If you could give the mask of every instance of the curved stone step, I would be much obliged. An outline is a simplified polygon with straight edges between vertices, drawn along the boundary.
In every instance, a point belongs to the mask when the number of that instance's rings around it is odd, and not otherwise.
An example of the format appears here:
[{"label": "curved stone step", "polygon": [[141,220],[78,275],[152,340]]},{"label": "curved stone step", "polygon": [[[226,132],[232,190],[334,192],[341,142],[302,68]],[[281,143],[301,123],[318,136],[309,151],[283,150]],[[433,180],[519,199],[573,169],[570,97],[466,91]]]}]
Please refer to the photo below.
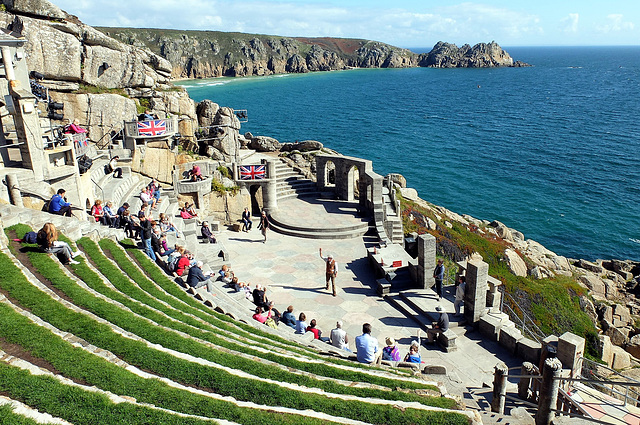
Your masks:
[{"label": "curved stone step", "polygon": [[270,228],[274,231],[281,234],[297,237],[312,239],[349,239],[363,236],[369,229],[368,224],[362,228],[347,230],[321,229],[306,230],[304,229],[293,229],[285,227],[281,227],[279,224],[275,224],[272,219]]}]

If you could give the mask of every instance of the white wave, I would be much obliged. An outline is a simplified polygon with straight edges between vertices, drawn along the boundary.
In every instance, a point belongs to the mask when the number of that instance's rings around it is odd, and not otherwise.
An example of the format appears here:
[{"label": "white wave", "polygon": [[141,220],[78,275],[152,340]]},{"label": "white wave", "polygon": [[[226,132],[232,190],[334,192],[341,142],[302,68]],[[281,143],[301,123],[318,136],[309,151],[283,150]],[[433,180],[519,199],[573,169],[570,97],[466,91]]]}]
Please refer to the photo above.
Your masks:
[{"label": "white wave", "polygon": [[635,243],[640,244],[640,239],[629,238],[629,240]]}]

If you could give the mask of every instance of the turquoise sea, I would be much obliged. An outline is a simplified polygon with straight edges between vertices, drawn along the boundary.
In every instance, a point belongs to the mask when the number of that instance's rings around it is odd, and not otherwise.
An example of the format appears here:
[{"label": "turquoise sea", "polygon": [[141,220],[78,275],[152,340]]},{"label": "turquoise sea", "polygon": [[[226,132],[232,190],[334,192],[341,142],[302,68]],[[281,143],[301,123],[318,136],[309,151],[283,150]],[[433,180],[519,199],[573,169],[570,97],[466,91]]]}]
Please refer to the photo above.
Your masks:
[{"label": "turquoise sea", "polygon": [[249,120],[240,131],[271,136],[283,142],[314,139],[339,152],[372,160],[377,173],[399,172],[428,201],[477,218],[502,221],[559,254],[575,258],[614,258],[640,260],[640,47],[505,47],[513,58],[535,65],[529,68],[473,69],[372,69],[234,79],[224,78],[181,82],[196,101],[207,98],[223,106],[248,110]]}]

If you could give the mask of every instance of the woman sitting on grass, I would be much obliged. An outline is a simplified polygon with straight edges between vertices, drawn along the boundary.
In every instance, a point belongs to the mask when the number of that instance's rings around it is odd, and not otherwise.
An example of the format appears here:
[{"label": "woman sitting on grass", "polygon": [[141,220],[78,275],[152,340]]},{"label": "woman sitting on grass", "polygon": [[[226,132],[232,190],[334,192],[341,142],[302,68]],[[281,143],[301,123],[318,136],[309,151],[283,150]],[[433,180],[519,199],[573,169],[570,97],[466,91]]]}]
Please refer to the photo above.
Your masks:
[{"label": "woman sitting on grass", "polygon": [[42,250],[47,253],[56,254],[63,264],[80,264],[79,262],[74,260],[73,258],[83,254],[81,252],[73,253],[71,247],[66,242],[58,241],[58,233],[54,223],[46,223],[38,232],[36,241]]}]

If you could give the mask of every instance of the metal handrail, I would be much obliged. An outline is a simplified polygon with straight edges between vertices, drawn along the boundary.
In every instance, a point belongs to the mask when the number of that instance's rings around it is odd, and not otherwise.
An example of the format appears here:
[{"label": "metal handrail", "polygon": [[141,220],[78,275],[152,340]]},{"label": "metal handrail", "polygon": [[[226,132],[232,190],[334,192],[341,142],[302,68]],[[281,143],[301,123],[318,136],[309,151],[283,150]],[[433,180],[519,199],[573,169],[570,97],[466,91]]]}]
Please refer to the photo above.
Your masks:
[{"label": "metal handrail", "polygon": [[[121,135],[123,139],[124,137],[124,127],[119,129],[112,137],[111,135],[111,131],[112,131],[115,124],[113,124],[106,133],[104,133],[102,137],[96,142],[96,148],[101,150],[106,148],[110,145],[111,145],[114,139],[118,137],[118,135]],[[102,143],[103,140],[106,140],[106,142]]]},{"label": "metal handrail", "polygon": [[[634,386],[640,387],[640,380],[633,379],[620,373],[613,369],[583,357],[581,359],[583,363],[581,374],[583,376],[599,378],[599,380],[593,379],[586,382],[588,384],[592,384],[591,386],[605,389],[609,392],[623,398],[625,404],[630,404],[637,405],[640,399],[640,391],[630,388]],[[597,372],[598,369],[602,369],[606,370],[608,376],[614,375],[624,379],[628,382],[620,382],[605,378],[603,375]],[[617,385],[625,388],[624,394],[613,387]]]},{"label": "metal handrail", "polygon": [[92,177],[91,180],[100,190],[102,195],[101,199],[106,203],[106,200],[104,196],[104,191],[102,187],[96,182],[95,182]]},{"label": "metal handrail", "polygon": [[[522,334],[532,338],[537,342],[540,342],[548,336],[536,325],[532,318],[528,316],[513,297],[508,292],[504,291],[501,301],[500,311],[507,314],[512,322],[521,330]],[[506,300],[515,305],[520,312],[520,314],[516,313],[505,301]]]}]

